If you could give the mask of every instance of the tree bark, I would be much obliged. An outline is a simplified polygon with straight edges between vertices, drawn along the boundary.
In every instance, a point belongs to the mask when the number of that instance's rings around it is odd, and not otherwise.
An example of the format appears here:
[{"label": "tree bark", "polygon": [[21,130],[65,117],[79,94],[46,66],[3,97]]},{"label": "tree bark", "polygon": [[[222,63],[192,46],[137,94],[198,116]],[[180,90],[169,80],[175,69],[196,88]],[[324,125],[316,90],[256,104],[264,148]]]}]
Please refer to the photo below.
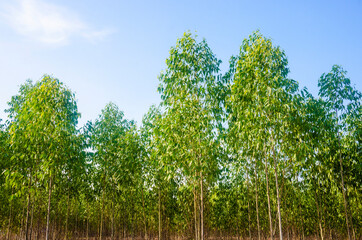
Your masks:
[{"label": "tree bark", "polygon": [[250,221],[251,223],[250,216],[250,207],[249,198],[248,201],[248,227],[249,235],[249,239],[251,239],[251,232]]},{"label": "tree bark", "polygon": [[[33,239],[32,238],[33,230],[33,226],[34,210],[34,206],[35,206],[37,202],[34,198],[34,195],[31,195],[31,198],[33,202],[31,206],[31,214],[30,231],[30,235],[29,240]],[[38,179],[36,173],[35,175],[34,188],[36,192],[36,186],[38,182]],[[38,162],[37,163],[38,165]]]},{"label": "tree bark", "polygon": [[161,240],[162,236],[162,232],[161,217],[161,190],[159,187],[159,192],[158,196],[159,194],[158,209],[158,224],[159,222],[158,227],[158,240]]},{"label": "tree bark", "polygon": [[31,216],[30,225],[30,229],[29,240],[33,239],[32,238],[33,223],[33,219],[34,205],[34,201],[31,207]]},{"label": "tree bark", "polygon": [[22,239],[26,238],[24,237],[25,229],[24,230],[25,223],[26,209],[26,205],[24,205],[21,217],[20,235],[18,236]]},{"label": "tree bark", "polygon": [[196,189],[194,186],[194,212],[195,228],[195,240],[199,240],[198,224],[197,211],[197,202]]},{"label": "tree bark", "polygon": [[279,190],[278,181],[277,164],[277,160],[275,155],[274,142],[272,139],[273,144],[272,149],[273,153],[274,167],[275,177],[276,183],[277,201],[277,206],[278,216],[279,224],[280,240],[283,240],[282,229],[281,211],[280,210],[280,201]]},{"label": "tree bark", "polygon": [[250,222],[251,224],[250,215],[250,209],[249,194],[249,176],[247,173],[247,192],[248,208],[248,226],[249,236],[249,240],[251,239],[251,231]]},{"label": "tree bark", "polygon": [[204,240],[204,236],[203,219],[203,179],[202,170],[200,173],[201,178],[200,179],[200,198],[201,202],[200,211],[200,220],[201,224],[200,228],[202,229],[200,229],[201,235],[201,240]]},{"label": "tree bark", "polygon": [[28,187],[28,191],[27,208],[26,220],[25,233],[25,240],[29,240],[28,234],[29,230],[29,223],[30,211],[31,197],[31,193],[32,177],[32,170],[30,170],[29,183]]},{"label": "tree bark", "polygon": [[51,174],[50,176],[49,183],[49,189],[48,202],[47,217],[46,234],[46,240],[49,240],[50,238],[50,231],[49,233],[50,227],[49,229],[50,225],[50,217],[51,201],[52,186],[52,182],[53,178]]},{"label": "tree bark", "polygon": [[[11,227],[12,211],[12,200],[10,200],[9,213],[8,225],[7,234],[7,240],[10,240],[10,234],[11,236],[10,230],[11,232]],[[12,187],[11,196],[13,193],[13,189]]]},{"label": "tree bark", "polygon": [[68,236],[68,227],[69,211],[69,204],[70,206],[69,201],[70,198],[69,197],[70,192],[69,194],[69,189],[68,189],[67,204],[67,209],[66,220],[65,235],[65,240],[67,240]]},{"label": "tree bark", "polygon": [[256,197],[256,206],[257,220],[258,236],[258,240],[260,240],[261,239],[260,232],[259,215],[258,206],[258,183],[257,166],[256,159],[254,159],[255,161],[255,181]]},{"label": "tree bark", "polygon": [[74,212],[75,216],[75,219],[74,232],[75,237],[78,238],[78,223],[79,225],[78,220],[78,209],[77,202],[78,204],[76,197],[75,199],[74,208],[75,214]]},{"label": "tree bark", "polygon": [[267,157],[265,152],[265,170],[266,182],[267,192],[268,208],[269,219],[270,229],[270,239],[273,240],[273,229],[272,225],[271,210],[270,200],[269,185],[268,172]]},{"label": "tree bark", "polygon": [[143,209],[144,225],[144,237],[146,240],[148,239],[147,232],[147,224],[145,212],[145,208],[144,195],[144,189],[142,184],[142,205]]},{"label": "tree bark", "polygon": [[89,240],[89,204],[87,200],[87,224],[86,235],[86,239]]},{"label": "tree bark", "polygon": [[101,240],[102,240],[103,223],[104,207],[104,198],[105,186],[106,172],[106,168],[104,168],[103,175],[103,181],[102,198],[101,215],[100,227],[99,238]]},{"label": "tree bark", "polygon": [[[339,145],[339,160],[340,166],[341,182],[341,186],[343,195],[344,207],[346,222],[347,231],[348,235],[348,239],[351,240],[351,236],[349,226],[349,218],[347,208],[347,202],[345,190],[344,181],[343,166],[343,162],[341,152],[341,140],[339,130],[339,128],[337,128],[338,141]],[[338,110],[336,109],[335,109],[337,121],[337,126],[339,126],[338,114]]]},{"label": "tree bark", "polygon": [[102,195],[102,199],[101,214],[100,229],[99,236],[100,240],[102,240],[103,223],[104,207],[104,190],[103,188]]},{"label": "tree bark", "polygon": [[299,212],[300,220],[301,230],[302,236],[302,240],[304,240],[304,225],[303,216],[301,212],[301,201],[300,199],[299,206]]},{"label": "tree bark", "polygon": [[134,226],[134,215],[133,210],[132,208],[131,215],[131,229],[130,227],[131,240],[135,239],[134,238],[135,231]]},{"label": "tree bark", "polygon": [[112,204],[112,220],[111,225],[112,223],[111,230],[111,239],[114,240],[114,196],[112,193],[113,197],[112,200],[113,198],[113,200],[111,204]]},{"label": "tree bark", "polygon": [[324,240],[322,225],[321,223],[320,210],[318,202],[317,194],[315,191],[315,199],[317,211],[318,219],[318,223],[320,230],[320,232],[321,240]]}]

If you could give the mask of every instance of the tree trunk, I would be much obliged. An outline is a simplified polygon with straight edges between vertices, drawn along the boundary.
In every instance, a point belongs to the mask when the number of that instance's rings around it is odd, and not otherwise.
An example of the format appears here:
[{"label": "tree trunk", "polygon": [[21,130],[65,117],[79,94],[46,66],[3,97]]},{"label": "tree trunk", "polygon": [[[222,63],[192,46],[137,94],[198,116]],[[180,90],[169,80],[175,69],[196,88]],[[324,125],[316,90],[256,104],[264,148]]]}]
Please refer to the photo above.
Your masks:
[{"label": "tree trunk", "polygon": [[258,240],[260,240],[261,239],[260,232],[259,215],[258,204],[258,183],[257,166],[256,159],[254,159],[255,161],[255,181],[256,197],[256,205],[257,221],[258,236]]},{"label": "tree trunk", "polygon": [[[276,159],[274,146],[273,144],[272,149],[273,153],[274,167],[276,183],[277,201],[277,206],[278,216],[279,224],[280,240],[283,240],[282,229],[281,211],[280,210],[280,201],[279,190],[278,181],[277,164],[277,159]],[[274,141],[273,142],[274,144]]]},{"label": "tree trunk", "polygon": [[249,235],[249,239],[251,239],[251,232],[250,221],[251,223],[250,216],[250,209],[249,198],[248,201],[248,227]]},{"label": "tree trunk", "polygon": [[161,240],[162,236],[162,232],[161,217],[161,190],[159,187],[159,192],[158,196],[159,194],[158,209],[158,224],[159,222],[158,227],[158,240]]},{"label": "tree trunk", "polygon": [[299,206],[299,212],[300,220],[301,230],[302,240],[304,240],[304,225],[303,216],[301,212],[301,201],[300,199]]},{"label": "tree trunk", "polygon": [[198,237],[199,237],[198,226],[197,210],[197,200],[196,193],[196,189],[194,186],[194,212],[195,228],[195,240],[199,240]]},{"label": "tree trunk", "polygon": [[[326,234],[325,231],[326,233],[326,220],[327,222],[326,217],[329,215],[326,215],[325,210],[325,205],[323,205],[324,199],[324,195],[322,190],[322,194],[318,194],[319,200],[320,211],[321,219],[321,223],[323,223],[322,230],[324,239]],[[318,185],[319,189],[325,188],[318,183]]]},{"label": "tree trunk", "polygon": [[30,211],[31,195],[32,176],[32,170],[30,170],[29,183],[28,187],[28,191],[27,208],[26,218],[25,235],[25,240],[29,240],[28,234],[29,230],[29,223]]},{"label": "tree trunk", "polygon": [[89,240],[89,204],[87,200],[87,224],[86,235],[86,239]]},{"label": "tree trunk", "polygon": [[[317,192],[316,194],[317,190],[315,193],[315,200],[317,211],[318,221],[318,225],[320,230],[320,234],[321,240],[324,240],[322,225],[321,221],[320,210],[318,201]],[[315,184],[315,187],[317,187],[317,184]]]},{"label": "tree trunk", "polygon": [[267,192],[268,208],[269,219],[270,229],[270,239],[273,240],[273,229],[272,225],[271,210],[270,200],[269,185],[268,172],[267,157],[265,153],[265,170],[266,182]]},{"label": "tree trunk", "polygon": [[148,239],[147,232],[147,224],[145,212],[145,208],[144,195],[144,189],[142,184],[142,205],[143,209],[144,225],[144,237],[146,240]]},{"label": "tree trunk", "polygon": [[39,239],[40,231],[40,221],[38,218],[37,222],[37,226],[36,239],[37,240]]},{"label": "tree trunk", "polygon": [[[37,201],[35,200],[33,195],[31,195],[32,200],[33,202],[31,206],[31,215],[30,230],[30,235],[29,240],[33,239],[32,238],[33,230],[33,226],[34,210],[34,206],[36,205]],[[34,187],[36,191],[36,186],[38,182],[38,179],[36,174],[35,175]]]},{"label": "tree trunk", "polygon": [[[131,215],[131,235],[132,233],[131,238],[133,240],[135,235],[134,221],[135,223],[134,210],[134,202],[132,202]],[[133,199],[133,197],[131,194],[131,199]]]},{"label": "tree trunk", "polygon": [[341,183],[342,187],[341,185],[343,195],[344,207],[346,222],[347,231],[348,235],[348,239],[351,240],[349,225],[349,220],[348,222],[349,217],[347,212],[347,203],[345,191],[344,182],[343,165],[341,155],[341,148],[339,153],[340,157],[340,165]]},{"label": "tree trunk", "polygon": [[[341,182],[341,186],[343,195],[344,209],[345,214],[347,231],[348,235],[348,239],[351,240],[351,238],[349,226],[349,218],[347,208],[347,202],[345,190],[344,181],[343,166],[343,162],[341,152],[341,140],[339,130],[339,128],[337,128],[338,141],[339,145],[339,158],[340,166]],[[339,126],[338,119],[338,112],[336,108],[335,113],[336,111],[337,122],[337,126]]]},{"label": "tree trunk", "polygon": [[249,194],[249,176],[247,173],[247,192],[248,208],[248,226],[249,236],[249,240],[251,239],[251,229],[250,222],[251,224],[250,213],[250,209]]},{"label": "tree trunk", "polygon": [[100,240],[102,240],[103,223],[104,207],[104,190],[103,188],[102,195],[102,199],[101,214],[100,229],[99,236]]},{"label": "tree trunk", "polygon": [[68,229],[69,213],[69,207],[70,209],[69,205],[70,207],[69,201],[70,197],[69,199],[69,189],[68,189],[67,204],[67,209],[66,220],[65,235],[65,240],[67,240],[68,236]]},{"label": "tree trunk", "polygon": [[126,210],[127,209],[123,208],[123,213],[122,224],[123,222],[122,231],[122,238],[124,239],[126,235]]},{"label": "tree trunk", "polygon": [[[12,211],[12,200],[10,200],[9,213],[8,225],[7,234],[7,240],[10,240],[11,231],[11,227]],[[13,189],[12,187],[11,195],[13,195]]]},{"label": "tree trunk", "polygon": [[50,176],[49,183],[49,189],[48,202],[47,217],[46,234],[46,240],[49,240],[50,238],[50,231],[49,233],[50,227],[49,229],[50,225],[50,217],[51,201],[52,186],[52,182],[53,178],[51,174]]},{"label": "tree trunk", "polygon": [[20,236],[19,234],[20,239],[22,239],[25,237],[23,236],[25,231],[24,229],[25,221],[25,217],[26,211],[25,213],[26,205],[24,205],[21,217],[21,223],[20,232]]},{"label": "tree trunk", "polygon": [[112,223],[111,230],[111,239],[114,240],[114,194],[112,198],[113,200],[111,204],[112,204],[112,220],[111,225]]},{"label": "tree trunk", "polygon": [[75,198],[74,210],[75,212],[75,219],[74,234],[77,239],[78,237],[78,212],[77,199]]},{"label": "tree trunk", "polygon": [[101,215],[100,227],[99,238],[101,240],[102,240],[103,223],[104,207],[104,197],[105,187],[106,183],[105,185],[106,173],[106,168],[104,168],[103,175],[103,181],[102,198]]},{"label": "tree trunk", "polygon": [[203,224],[204,226],[203,221],[203,179],[202,170],[200,173],[201,178],[200,181],[200,198],[201,202],[200,211],[200,220],[201,224],[200,228],[201,236],[201,240],[204,240],[204,231]]},{"label": "tree trunk", "polygon": [[33,239],[32,238],[32,234],[33,224],[33,219],[34,205],[34,201],[31,207],[31,216],[30,225],[30,229],[29,240]]}]

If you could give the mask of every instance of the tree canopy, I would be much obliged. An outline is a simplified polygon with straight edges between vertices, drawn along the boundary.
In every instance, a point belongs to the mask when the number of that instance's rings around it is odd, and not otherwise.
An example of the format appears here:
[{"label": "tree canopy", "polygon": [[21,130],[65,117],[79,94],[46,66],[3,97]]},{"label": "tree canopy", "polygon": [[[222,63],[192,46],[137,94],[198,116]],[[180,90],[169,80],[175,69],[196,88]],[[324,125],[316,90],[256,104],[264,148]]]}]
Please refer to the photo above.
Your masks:
[{"label": "tree canopy", "polygon": [[242,42],[238,53],[230,58],[229,67],[225,72],[220,71],[221,62],[213,52],[205,39],[201,40],[190,32],[184,33],[170,50],[165,67],[158,77],[161,101],[159,105],[152,105],[144,116],[140,125],[126,118],[124,113],[115,103],[108,103],[95,121],[89,121],[83,126],[78,125],[79,114],[75,94],[59,80],[46,74],[37,82],[28,80],[20,86],[18,93],[9,100],[6,121],[0,121],[0,239],[8,239],[192,239],[196,240],[213,239],[309,238],[332,239],[360,239],[362,231],[361,181],[362,177],[362,121],[361,93],[353,85],[346,70],[338,65],[333,65],[330,72],[322,74],[318,81],[319,95],[314,97],[306,88],[300,89],[297,81],[289,78],[287,54],[269,38],[256,31]]}]

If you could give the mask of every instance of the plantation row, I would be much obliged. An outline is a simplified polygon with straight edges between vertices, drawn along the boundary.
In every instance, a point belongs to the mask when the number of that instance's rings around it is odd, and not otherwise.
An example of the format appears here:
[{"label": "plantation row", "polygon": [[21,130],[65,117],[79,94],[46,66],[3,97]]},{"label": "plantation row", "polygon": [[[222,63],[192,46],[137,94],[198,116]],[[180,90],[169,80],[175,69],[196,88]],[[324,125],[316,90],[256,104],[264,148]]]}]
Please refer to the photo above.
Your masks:
[{"label": "plantation row", "polygon": [[241,43],[239,55],[231,57],[228,71],[221,75],[219,67],[221,63],[212,52],[205,40],[199,42],[191,33],[185,33],[171,49],[166,62],[166,69],[159,75],[161,104],[150,108],[139,127],[132,121],[125,119],[123,112],[114,104],[107,104],[97,119],[77,128],[79,115],[74,94],[57,79],[46,75],[38,82],[26,81],[20,88],[18,94],[9,101],[8,121],[2,122],[0,136],[0,239],[7,239],[160,239],[301,239],[316,238],[325,239],[362,239],[362,201],[361,197],[362,169],[362,121],[361,93],[352,86],[343,69],[336,65],[319,79],[319,95],[316,99],[305,89],[299,90],[298,83],[288,78],[288,63],[284,51],[256,31]]}]

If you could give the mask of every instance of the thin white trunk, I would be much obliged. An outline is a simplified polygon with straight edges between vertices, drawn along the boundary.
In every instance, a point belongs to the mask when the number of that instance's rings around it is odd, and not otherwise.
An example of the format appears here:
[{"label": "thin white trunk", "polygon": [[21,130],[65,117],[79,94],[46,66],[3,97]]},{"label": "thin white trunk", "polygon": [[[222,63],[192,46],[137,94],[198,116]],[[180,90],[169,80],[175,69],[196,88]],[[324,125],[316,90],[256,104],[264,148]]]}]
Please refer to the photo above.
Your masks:
[{"label": "thin white trunk", "polygon": [[256,206],[257,222],[258,236],[258,240],[260,240],[261,239],[260,232],[259,215],[258,202],[258,181],[257,168],[256,159],[255,162],[255,182],[256,198]]},{"label": "thin white trunk", "polygon": [[200,184],[200,189],[201,187],[200,192],[201,203],[200,210],[201,210],[200,213],[200,218],[201,230],[200,228],[201,236],[201,240],[204,240],[204,236],[203,219],[203,179],[202,170],[200,174],[201,175]]},{"label": "thin white trunk", "polygon": [[50,217],[51,201],[52,185],[52,178],[54,177],[50,176],[49,184],[49,188],[48,203],[47,218],[46,235],[46,240],[49,240],[50,238]]},{"label": "thin white trunk", "polygon": [[267,192],[268,208],[269,221],[270,227],[270,239],[273,240],[273,229],[272,225],[271,208],[270,200],[269,185],[268,172],[267,157],[265,153],[265,168],[266,182]]},{"label": "thin white trunk", "polygon": [[273,152],[274,168],[276,184],[277,200],[277,208],[278,214],[279,226],[280,240],[283,240],[282,227],[281,213],[280,206],[280,201],[279,190],[278,181],[277,164],[277,160],[275,155],[274,142],[273,140],[272,150]]}]

